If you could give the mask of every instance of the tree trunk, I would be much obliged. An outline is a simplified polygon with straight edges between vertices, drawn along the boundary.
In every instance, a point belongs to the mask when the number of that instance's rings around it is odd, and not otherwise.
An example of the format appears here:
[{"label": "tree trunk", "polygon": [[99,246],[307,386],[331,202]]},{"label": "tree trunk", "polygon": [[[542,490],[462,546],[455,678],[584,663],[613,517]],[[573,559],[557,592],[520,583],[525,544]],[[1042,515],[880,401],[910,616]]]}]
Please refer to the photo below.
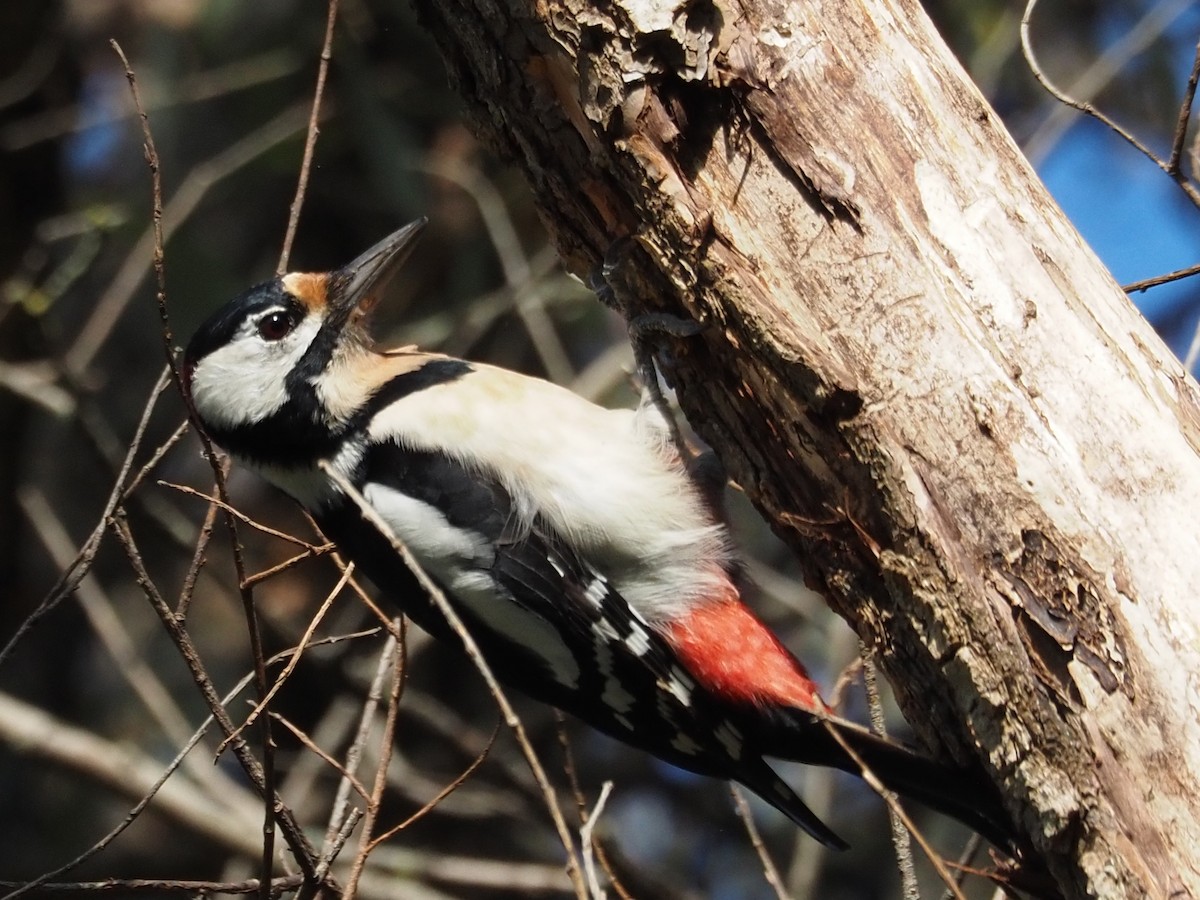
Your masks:
[{"label": "tree trunk", "polygon": [[1200,540],[1190,522],[1200,493],[1200,409],[1195,386],[1071,227],[917,5],[903,0],[821,2],[672,0],[417,0],[479,129],[527,174],[565,261],[578,273],[593,269],[618,238],[628,236],[615,285],[634,313],[665,311],[703,323],[700,336],[666,340],[683,409],[738,482],[802,558],[807,576],[877,653],[914,728],[933,746],[986,769],[1067,896],[1200,896],[1200,613],[1190,591],[1200,580]]}]

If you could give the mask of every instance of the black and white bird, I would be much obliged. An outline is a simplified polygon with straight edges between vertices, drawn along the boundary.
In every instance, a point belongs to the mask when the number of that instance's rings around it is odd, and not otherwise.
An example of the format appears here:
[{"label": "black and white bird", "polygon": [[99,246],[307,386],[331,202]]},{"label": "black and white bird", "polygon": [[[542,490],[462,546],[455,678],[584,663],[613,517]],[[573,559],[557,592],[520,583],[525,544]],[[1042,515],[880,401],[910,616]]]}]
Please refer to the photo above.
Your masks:
[{"label": "black and white bird", "polygon": [[186,349],[183,380],[196,414],[216,444],[300,503],[347,556],[414,621],[437,637],[454,641],[452,632],[384,536],[319,464],[323,461],[357,489],[445,593],[501,680],[675,766],[744,784],[825,845],[844,848],[844,841],[812,813],[763,758],[770,756],[862,773],[859,765],[829,733],[832,727],[889,789],[943,811],[1003,843],[1010,829],[990,784],[879,737],[830,713],[805,669],[740,599],[727,531],[672,443],[662,416],[651,403],[636,410],[606,410],[542,379],[410,348],[377,351],[367,336],[363,318],[408,255],[424,225],[423,219],[397,231],[339,270],[321,274],[291,273],[257,285],[229,302],[200,328]]}]

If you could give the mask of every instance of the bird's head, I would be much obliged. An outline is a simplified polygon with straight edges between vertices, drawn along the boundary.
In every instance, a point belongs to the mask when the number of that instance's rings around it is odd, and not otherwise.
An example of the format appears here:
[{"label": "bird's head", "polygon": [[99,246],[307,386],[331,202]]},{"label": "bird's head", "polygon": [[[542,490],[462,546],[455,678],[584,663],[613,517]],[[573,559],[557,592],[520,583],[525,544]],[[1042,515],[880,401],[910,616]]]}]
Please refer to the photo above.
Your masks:
[{"label": "bird's head", "polygon": [[326,273],[288,273],[257,285],[233,299],[202,324],[190,341],[184,355],[183,382],[196,412],[208,432],[227,449],[252,455],[257,442],[305,441],[305,429],[326,435],[332,425],[327,397],[336,383],[341,362],[361,352],[368,342],[361,321],[411,252],[427,221],[423,217],[390,235],[343,267]]}]

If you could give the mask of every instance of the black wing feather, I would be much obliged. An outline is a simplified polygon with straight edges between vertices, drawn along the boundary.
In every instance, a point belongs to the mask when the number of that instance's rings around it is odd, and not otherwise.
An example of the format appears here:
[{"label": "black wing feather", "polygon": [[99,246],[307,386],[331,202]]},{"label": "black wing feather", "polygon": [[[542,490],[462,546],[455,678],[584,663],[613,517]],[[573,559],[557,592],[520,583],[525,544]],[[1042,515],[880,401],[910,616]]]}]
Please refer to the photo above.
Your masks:
[{"label": "black wing feather", "polygon": [[[840,848],[846,844],[816,817],[765,762],[738,709],[707,691],[682,669],[669,645],[605,578],[541,520],[525,526],[514,522],[511,498],[501,484],[443,454],[390,443],[369,448],[355,477],[357,484],[380,483],[438,508],[451,526],[483,536],[495,550],[493,558],[475,564],[494,581],[497,603],[512,603],[526,614],[548,624],[578,662],[578,683],[563,684],[545,670],[545,657],[496,633],[451,592],[446,595],[469,628],[497,677],[533,697],[572,713],[594,727],[682,768],[744,783],[823,843]],[[382,535],[364,527],[358,508],[347,500],[317,517],[322,529],[416,622],[439,638],[460,643]]]}]

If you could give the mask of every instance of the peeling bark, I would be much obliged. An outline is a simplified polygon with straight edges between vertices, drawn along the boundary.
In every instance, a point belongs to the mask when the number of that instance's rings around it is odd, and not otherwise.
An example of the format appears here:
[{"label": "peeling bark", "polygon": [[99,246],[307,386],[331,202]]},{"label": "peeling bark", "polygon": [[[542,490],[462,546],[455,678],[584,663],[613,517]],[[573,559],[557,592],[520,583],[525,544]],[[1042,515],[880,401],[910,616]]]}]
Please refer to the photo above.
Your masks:
[{"label": "peeling bark", "polygon": [[914,727],[932,747],[986,770],[1068,897],[1200,896],[1200,609],[1190,596],[1200,577],[1200,539],[1189,523],[1200,491],[1198,390],[1065,219],[916,4],[897,0],[831,2],[587,0],[417,0],[481,131],[527,174],[566,263],[578,273],[593,269],[618,237],[636,238],[617,271],[619,291],[635,312],[666,311],[703,323],[700,337],[668,340],[672,375],[690,420],[805,564],[807,576],[877,652]]}]

